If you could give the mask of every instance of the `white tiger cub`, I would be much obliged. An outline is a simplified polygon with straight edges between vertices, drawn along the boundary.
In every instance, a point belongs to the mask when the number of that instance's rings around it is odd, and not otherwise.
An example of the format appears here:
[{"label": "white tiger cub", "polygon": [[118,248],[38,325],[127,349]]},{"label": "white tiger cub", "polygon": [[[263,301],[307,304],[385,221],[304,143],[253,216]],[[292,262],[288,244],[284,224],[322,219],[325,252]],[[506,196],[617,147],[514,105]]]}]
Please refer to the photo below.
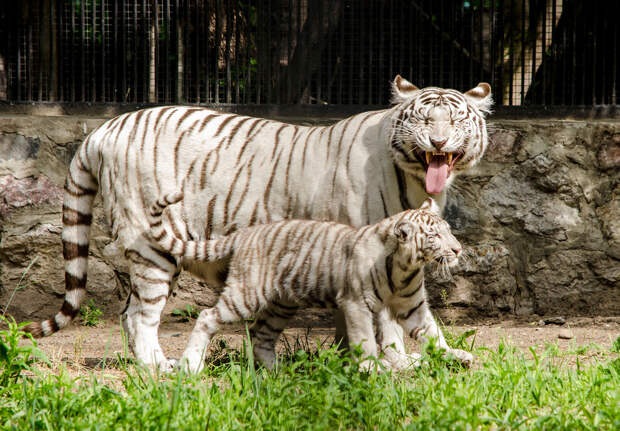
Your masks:
[{"label": "white tiger cub", "polygon": [[[361,227],[408,209],[418,207],[431,193],[441,207],[445,201],[445,192],[456,174],[473,166],[482,157],[487,145],[485,116],[491,105],[490,87],[485,82],[466,92],[432,87],[420,89],[397,75],[393,87],[395,105],[388,109],[358,114],[329,126],[306,127],[190,106],[157,107],[124,114],[104,123],[87,137],[71,161],[64,189],[62,245],[65,262],[65,299],[59,312],[52,318],[26,327],[35,336],[50,335],[68,324],[78,312],[85,294],[93,204],[97,192],[101,193],[105,218],[111,227],[115,248],[126,257],[129,268],[131,292],[122,319],[131,350],[139,361],[166,369],[174,364],[164,356],[157,337],[161,314],[181,270],[185,268],[217,288],[221,283],[217,264],[201,262],[183,263],[163,251],[146,235],[149,208],[159,197],[180,190],[184,199],[165,214],[176,235],[184,240],[206,240],[226,235],[244,227],[287,219],[328,220]],[[390,362],[407,361],[401,328],[390,314],[382,312],[377,321],[377,340]],[[275,327],[283,323],[278,318],[265,317],[263,326]],[[344,321],[337,318],[337,334],[344,335]]]},{"label": "white tiger cub", "polygon": [[[210,262],[224,262],[226,275],[223,289],[216,304],[200,313],[181,361],[193,373],[203,368],[205,352],[211,338],[223,325],[256,317],[258,324],[249,329],[252,335],[263,342],[260,359],[271,369],[275,362],[275,344],[284,325],[270,328],[264,318],[282,318],[285,326],[291,312],[301,306],[316,304],[331,304],[343,310],[350,342],[361,345],[363,358],[377,357],[377,345],[372,324],[382,312],[388,312],[414,338],[436,337],[439,346],[452,353],[468,367],[474,358],[468,352],[449,348],[434,319],[429,317],[422,274],[424,263],[436,261],[447,268],[456,265],[462,249],[447,223],[439,215],[439,208],[432,199],[426,200],[419,209],[401,212],[378,223],[357,229],[344,224],[303,220],[288,220],[245,228],[219,239],[204,241],[185,241],[177,237],[162,220],[163,209],[183,199],[182,193],[173,193],[160,199],[152,206],[149,216],[151,228],[149,234],[167,252],[180,259]],[[368,369],[373,363],[366,359],[361,365]],[[417,356],[412,354],[410,362],[416,362]],[[270,348],[265,351],[265,342]]]}]

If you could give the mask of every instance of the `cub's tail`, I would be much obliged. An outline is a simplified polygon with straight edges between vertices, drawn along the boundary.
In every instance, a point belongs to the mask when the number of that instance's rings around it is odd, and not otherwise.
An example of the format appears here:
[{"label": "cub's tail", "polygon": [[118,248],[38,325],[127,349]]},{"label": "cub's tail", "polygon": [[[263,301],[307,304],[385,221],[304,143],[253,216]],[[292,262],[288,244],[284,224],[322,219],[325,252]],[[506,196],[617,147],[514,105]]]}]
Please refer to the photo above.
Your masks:
[{"label": "cub's tail", "polygon": [[150,227],[148,234],[162,249],[176,257],[189,260],[205,261],[205,262],[218,260],[226,257],[231,253],[232,242],[220,239],[202,241],[184,240],[176,236],[172,230],[167,226],[162,219],[163,211],[170,205],[172,205],[182,200],[184,196],[182,192],[174,192],[169,194],[161,196],[151,207],[148,213],[148,219]]},{"label": "cub's tail", "polygon": [[64,188],[64,195],[62,213],[62,219],[63,227],[62,234],[63,256],[65,264],[65,298],[61,308],[53,318],[39,322],[30,323],[23,329],[36,337],[48,336],[68,325],[79,311],[85,295],[88,261],[90,229],[92,218],[93,201],[98,190],[97,178],[93,176],[88,152],[92,149],[89,137],[84,142],[71,161]]}]

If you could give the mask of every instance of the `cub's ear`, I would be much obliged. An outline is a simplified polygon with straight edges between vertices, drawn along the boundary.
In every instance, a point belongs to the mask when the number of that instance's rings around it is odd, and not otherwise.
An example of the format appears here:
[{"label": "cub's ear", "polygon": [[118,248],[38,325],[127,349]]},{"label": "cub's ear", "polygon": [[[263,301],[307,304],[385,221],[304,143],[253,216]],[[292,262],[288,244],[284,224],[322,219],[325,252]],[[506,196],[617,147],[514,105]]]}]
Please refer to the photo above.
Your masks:
[{"label": "cub's ear", "polygon": [[464,93],[468,101],[478,108],[482,112],[485,114],[490,114],[493,103],[491,91],[491,87],[488,83],[482,82],[475,87]]},{"label": "cub's ear", "polygon": [[413,224],[409,221],[402,221],[397,223],[394,229],[394,234],[398,241],[402,243],[409,241],[413,236],[414,232],[414,228]]},{"label": "cub's ear", "polygon": [[411,98],[419,89],[414,85],[399,75],[397,75],[394,80],[392,86],[392,97],[391,101],[393,104],[397,104]]},{"label": "cub's ear", "polygon": [[434,199],[430,198],[427,198],[419,208],[421,210],[427,211],[435,214],[440,215],[440,209]]}]

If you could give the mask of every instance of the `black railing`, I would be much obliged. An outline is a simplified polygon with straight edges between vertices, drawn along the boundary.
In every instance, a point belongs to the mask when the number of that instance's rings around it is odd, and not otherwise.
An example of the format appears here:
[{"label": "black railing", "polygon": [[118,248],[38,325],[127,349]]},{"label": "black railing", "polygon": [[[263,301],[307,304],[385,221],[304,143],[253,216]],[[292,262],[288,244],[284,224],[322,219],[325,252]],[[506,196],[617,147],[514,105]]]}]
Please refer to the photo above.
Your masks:
[{"label": "black railing", "polygon": [[497,105],[557,105],[576,106],[617,105],[618,90],[618,2],[614,0],[414,0],[57,0],[25,0],[0,3],[0,100],[15,102],[96,102],[238,104],[309,104],[384,105],[389,103],[389,82],[399,73],[419,86],[441,86],[465,90],[484,80],[493,85]]}]

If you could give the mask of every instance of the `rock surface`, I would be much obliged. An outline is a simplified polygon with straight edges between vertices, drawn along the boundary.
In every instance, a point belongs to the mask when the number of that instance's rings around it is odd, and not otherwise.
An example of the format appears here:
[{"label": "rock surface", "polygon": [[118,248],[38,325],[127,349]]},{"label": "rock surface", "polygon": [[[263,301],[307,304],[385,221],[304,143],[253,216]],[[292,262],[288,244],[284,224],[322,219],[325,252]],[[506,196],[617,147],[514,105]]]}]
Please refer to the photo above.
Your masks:
[{"label": "rock surface", "polygon": [[[430,280],[427,287],[434,306],[448,308],[459,316],[496,316],[500,314],[537,315],[620,315],[620,121],[490,121],[490,146],[483,161],[472,170],[456,179],[449,195],[445,215],[456,235],[467,248],[467,257],[449,281]],[[61,224],[62,186],[69,161],[82,139],[106,119],[67,117],[39,117],[14,115],[0,118],[0,313],[9,303],[8,312],[20,320],[49,317],[59,308],[64,291],[62,254],[60,238]],[[107,257],[103,250],[110,242],[108,228],[98,205],[95,210],[89,261],[88,294],[109,315],[118,315],[128,290],[128,275],[122,259]],[[168,310],[190,301],[202,307],[211,304],[215,297],[205,284],[182,274],[176,296],[169,301]]]}]

